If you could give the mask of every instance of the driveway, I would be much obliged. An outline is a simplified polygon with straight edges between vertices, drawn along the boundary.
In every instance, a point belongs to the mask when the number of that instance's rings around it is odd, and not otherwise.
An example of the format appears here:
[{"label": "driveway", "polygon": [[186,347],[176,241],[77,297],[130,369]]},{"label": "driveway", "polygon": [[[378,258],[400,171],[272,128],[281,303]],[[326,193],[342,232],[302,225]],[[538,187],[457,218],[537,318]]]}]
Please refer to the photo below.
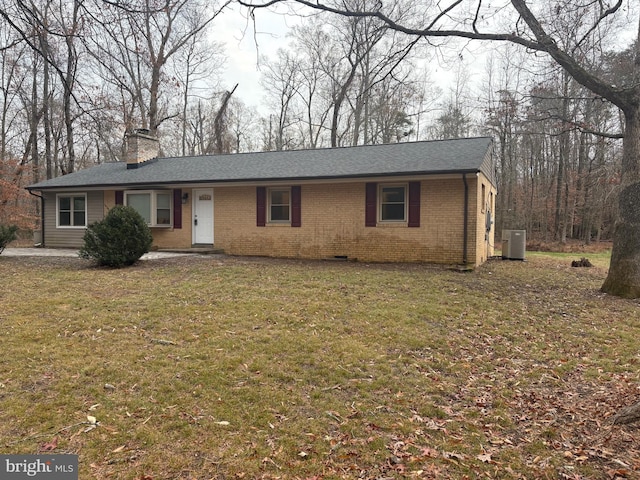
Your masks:
[{"label": "driveway", "polygon": [[[31,248],[5,248],[1,255],[4,256],[11,256],[15,257],[19,256],[40,257],[78,257],[78,250],[70,249],[37,248],[33,247]],[[154,251],[146,254],[141,257],[141,260],[148,260],[184,256],[192,256],[197,254],[191,253],[165,252]]]}]

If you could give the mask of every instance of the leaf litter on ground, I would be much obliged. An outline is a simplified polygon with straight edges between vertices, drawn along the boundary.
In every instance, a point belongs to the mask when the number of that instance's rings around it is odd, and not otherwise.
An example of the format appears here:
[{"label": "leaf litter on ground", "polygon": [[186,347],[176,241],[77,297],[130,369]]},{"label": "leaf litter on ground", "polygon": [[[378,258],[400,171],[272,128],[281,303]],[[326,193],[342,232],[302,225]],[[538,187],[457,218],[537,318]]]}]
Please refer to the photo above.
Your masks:
[{"label": "leaf litter on ground", "polygon": [[[91,268],[78,259],[44,262],[0,258],[0,274],[11,274],[13,289],[0,295],[0,347],[7,353],[0,364],[0,439],[10,453],[24,453],[50,447],[56,437],[55,451],[80,454],[81,476],[95,478],[507,478],[633,478],[640,473],[639,425],[612,425],[612,417],[621,408],[640,400],[639,302],[604,296],[598,289],[605,275],[604,268],[572,269],[569,259],[531,255],[528,263],[492,261],[468,274],[425,265],[384,265],[235,258],[149,261],[122,272]],[[64,420],[85,415],[83,436]],[[98,410],[100,419],[86,413]]]}]

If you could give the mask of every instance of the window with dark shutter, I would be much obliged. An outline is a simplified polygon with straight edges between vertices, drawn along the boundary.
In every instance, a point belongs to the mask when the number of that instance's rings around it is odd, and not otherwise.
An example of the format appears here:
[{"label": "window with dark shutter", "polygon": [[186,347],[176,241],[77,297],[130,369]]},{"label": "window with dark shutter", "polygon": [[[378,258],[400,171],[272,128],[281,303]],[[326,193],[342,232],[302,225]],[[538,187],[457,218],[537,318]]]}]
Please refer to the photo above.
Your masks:
[{"label": "window with dark shutter", "polygon": [[120,190],[116,191],[115,192],[115,204],[118,205],[124,205],[124,191]]},{"label": "window with dark shutter", "polygon": [[176,205],[172,205],[174,194],[173,190],[132,190],[124,192],[124,204],[135,209],[142,217],[150,227],[155,227],[168,228],[172,227],[173,213]]},{"label": "window with dark shutter", "polygon": [[408,227],[420,227],[420,190],[421,186],[420,182],[409,182],[409,197],[408,220]]},{"label": "window with dark shutter", "polygon": [[365,202],[365,227],[375,227],[377,224],[377,183],[366,183]]},{"label": "window with dark shutter", "polygon": [[256,217],[257,218],[256,223],[258,227],[264,227],[266,224],[266,187],[256,187],[257,212]]}]

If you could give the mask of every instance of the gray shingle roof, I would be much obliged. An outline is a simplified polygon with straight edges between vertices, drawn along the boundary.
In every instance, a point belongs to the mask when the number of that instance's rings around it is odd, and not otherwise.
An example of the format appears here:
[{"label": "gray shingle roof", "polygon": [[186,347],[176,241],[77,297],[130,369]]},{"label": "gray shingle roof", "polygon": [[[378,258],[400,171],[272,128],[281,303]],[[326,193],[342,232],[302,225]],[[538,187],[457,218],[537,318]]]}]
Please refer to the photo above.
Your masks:
[{"label": "gray shingle roof", "polygon": [[134,169],[127,169],[124,162],[106,163],[70,174],[30,185],[28,190],[41,190],[92,187],[137,186],[225,182],[326,179],[475,172],[482,171],[492,180],[494,176],[485,162],[492,140],[486,137],[464,139],[417,142],[308,150],[300,150],[186,157],[159,158]]}]

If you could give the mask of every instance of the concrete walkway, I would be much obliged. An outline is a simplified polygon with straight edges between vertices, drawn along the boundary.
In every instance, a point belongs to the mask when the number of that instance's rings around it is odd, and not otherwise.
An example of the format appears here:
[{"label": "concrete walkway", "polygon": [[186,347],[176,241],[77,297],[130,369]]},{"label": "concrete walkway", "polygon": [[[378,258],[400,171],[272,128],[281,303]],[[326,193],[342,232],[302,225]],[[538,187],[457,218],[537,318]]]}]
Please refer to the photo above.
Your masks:
[{"label": "concrete walkway", "polygon": [[[1,256],[14,257],[20,256],[39,257],[78,257],[78,250],[70,249],[37,248],[33,247],[31,248],[7,248],[2,252]],[[194,253],[172,252],[166,252],[154,251],[146,254],[141,257],[141,260],[148,260],[184,256],[190,256],[197,255]]]}]

